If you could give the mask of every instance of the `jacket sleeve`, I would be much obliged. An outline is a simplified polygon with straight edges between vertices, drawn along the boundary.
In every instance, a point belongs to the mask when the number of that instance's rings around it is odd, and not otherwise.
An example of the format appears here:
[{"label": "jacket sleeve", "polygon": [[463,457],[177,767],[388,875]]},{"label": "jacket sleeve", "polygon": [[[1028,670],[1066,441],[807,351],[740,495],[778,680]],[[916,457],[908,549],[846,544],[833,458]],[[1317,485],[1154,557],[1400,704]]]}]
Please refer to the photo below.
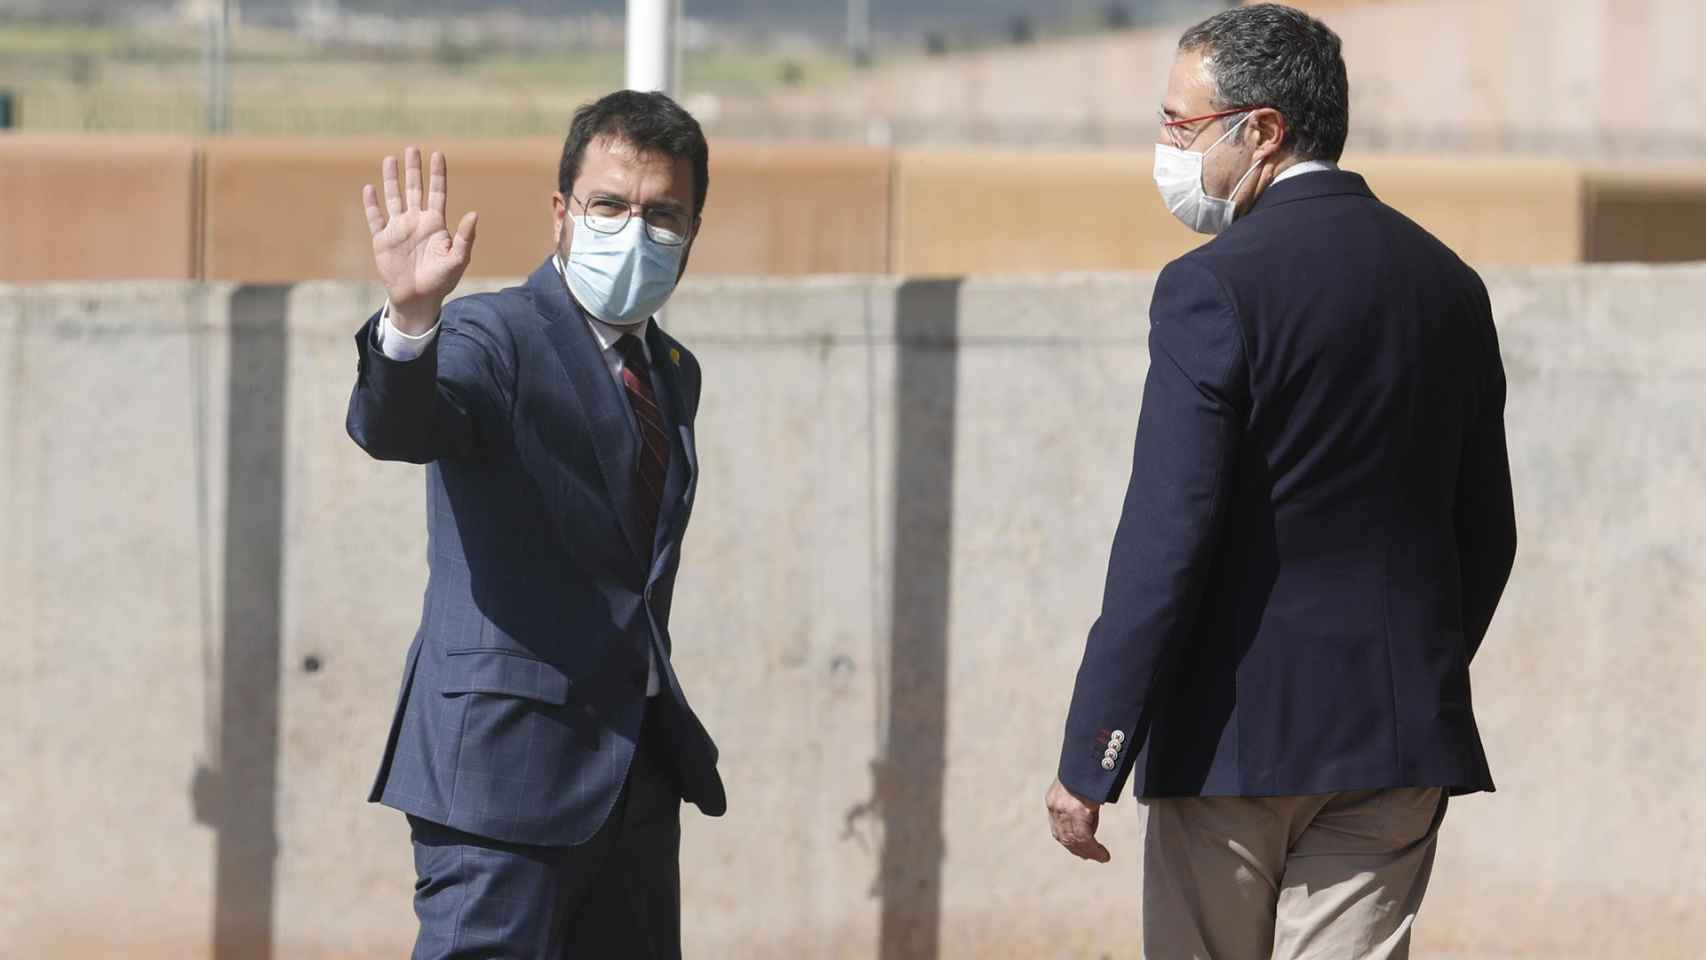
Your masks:
[{"label": "jacket sleeve", "polygon": [[438,336],[418,358],[401,362],[386,357],[375,341],[376,314],[357,332],[358,376],[349,404],[345,427],[352,439],[375,459],[425,463],[441,459],[477,456],[493,434],[506,428],[512,403],[514,379],[513,347],[503,322],[490,307],[466,297],[445,306]]},{"label": "jacket sleeve", "polygon": [[1468,655],[1472,660],[1485,636],[1512,570],[1517,546],[1513,493],[1504,421],[1507,386],[1498,345],[1497,335],[1484,287],[1480,288],[1478,319],[1487,348],[1478,400],[1466,425],[1457,486],[1454,519],[1462,582],[1464,636]]},{"label": "jacket sleeve", "polygon": [[1063,786],[1096,803],[1116,801],[1142,740],[1153,690],[1171,652],[1189,639],[1214,552],[1249,403],[1249,382],[1243,337],[1234,305],[1212,273],[1185,260],[1171,264],[1159,276],[1151,308],[1150,363],[1142,398],[1130,480],[1109,561],[1101,613],[1089,633],[1068,714],[1058,774]]}]

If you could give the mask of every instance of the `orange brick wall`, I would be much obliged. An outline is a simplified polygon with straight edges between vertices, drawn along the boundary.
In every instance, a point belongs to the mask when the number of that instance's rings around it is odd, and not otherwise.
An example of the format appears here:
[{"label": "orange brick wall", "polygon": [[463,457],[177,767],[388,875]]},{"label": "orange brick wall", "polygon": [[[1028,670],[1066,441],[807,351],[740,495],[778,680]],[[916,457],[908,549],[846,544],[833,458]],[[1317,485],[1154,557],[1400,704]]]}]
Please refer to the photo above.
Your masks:
[{"label": "orange brick wall", "polygon": [[196,188],[198,155],[192,139],[172,138],[10,133],[0,135],[0,283],[130,279],[186,279],[195,277],[199,196]]},{"label": "orange brick wall", "polygon": [[[912,275],[1154,269],[1202,241],[1168,216],[1151,182],[1149,149],[1087,151],[967,148],[887,148],[713,143],[711,191],[692,268],[699,275],[901,274]],[[0,135],[0,282],[167,278],[279,283],[316,279],[372,280],[369,239],[359,199],[362,184],[377,181],[380,159],[405,144],[378,140],[166,139],[137,137]],[[1363,172],[1378,195],[1441,237],[1471,263],[1487,266],[1557,265],[1593,260],[1706,260],[1706,175],[1686,169],[1602,170],[1564,161],[1501,157],[1368,155],[1346,157],[1345,167]],[[560,143],[552,139],[422,143],[445,152],[451,165],[450,220],[473,208],[482,215],[472,277],[515,277],[529,272],[552,248],[550,207]]]}]

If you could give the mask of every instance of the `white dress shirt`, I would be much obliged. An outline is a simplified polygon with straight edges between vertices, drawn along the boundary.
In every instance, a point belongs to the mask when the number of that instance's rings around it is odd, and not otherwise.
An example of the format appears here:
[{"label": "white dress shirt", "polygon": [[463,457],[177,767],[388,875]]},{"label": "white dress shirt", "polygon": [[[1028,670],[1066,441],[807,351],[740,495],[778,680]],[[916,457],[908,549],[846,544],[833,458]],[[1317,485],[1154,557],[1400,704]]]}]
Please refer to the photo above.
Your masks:
[{"label": "white dress shirt", "polygon": [[[605,365],[623,394],[625,405],[627,396],[623,378],[624,364],[621,353],[614,348],[621,336],[631,333],[639,338],[644,356],[649,364],[652,358],[645,335],[651,320],[630,331],[604,322],[583,311],[589,326],[599,344]],[[380,349],[388,359],[403,362],[412,361],[422,355],[435,338],[439,330],[439,322],[420,335],[410,335],[396,329],[391,322],[388,302],[376,327],[376,336]],[[647,697],[655,697],[662,691],[655,650],[648,645],[648,666]],[[630,425],[638,438],[640,429],[630,406]],[[553,260],[561,277],[564,273],[564,265],[559,254]]]},{"label": "white dress shirt", "polygon": [[1332,161],[1310,160],[1297,163],[1281,173],[1270,183],[1270,187],[1292,177],[1310,173],[1336,171],[1340,168]]}]

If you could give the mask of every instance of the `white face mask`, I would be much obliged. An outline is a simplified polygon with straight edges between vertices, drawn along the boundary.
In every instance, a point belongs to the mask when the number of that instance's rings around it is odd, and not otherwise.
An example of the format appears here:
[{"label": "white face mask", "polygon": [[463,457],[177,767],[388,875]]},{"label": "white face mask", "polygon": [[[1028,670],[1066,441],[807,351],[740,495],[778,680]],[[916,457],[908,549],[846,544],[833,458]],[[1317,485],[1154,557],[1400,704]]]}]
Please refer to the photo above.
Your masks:
[{"label": "white face mask", "polygon": [[1203,181],[1203,168],[1206,155],[1232,135],[1251,115],[1247,114],[1202,153],[1191,152],[1164,144],[1157,144],[1155,148],[1154,178],[1164,202],[1176,218],[1198,233],[1213,235],[1224,231],[1236,218],[1236,209],[1231,197],[1237,196],[1245,181],[1260,165],[1259,160],[1240,178],[1227,199],[1208,197]]},{"label": "white face mask", "polygon": [[565,274],[569,288],[581,306],[602,322],[623,328],[642,324],[667,302],[677,284],[686,244],[671,246],[652,242],[640,217],[632,217],[616,234],[601,233],[586,225],[582,217],[570,215],[574,230],[572,247],[565,261]]}]

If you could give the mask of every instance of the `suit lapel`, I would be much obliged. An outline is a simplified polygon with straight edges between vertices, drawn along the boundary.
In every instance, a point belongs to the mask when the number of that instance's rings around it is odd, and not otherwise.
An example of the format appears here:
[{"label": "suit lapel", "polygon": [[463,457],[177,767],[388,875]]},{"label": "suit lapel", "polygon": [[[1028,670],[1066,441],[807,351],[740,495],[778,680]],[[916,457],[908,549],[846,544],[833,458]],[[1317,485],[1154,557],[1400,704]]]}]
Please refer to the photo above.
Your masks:
[{"label": "suit lapel", "polygon": [[665,396],[668,421],[666,426],[677,440],[666,477],[665,502],[661,509],[657,535],[656,554],[661,556],[664,546],[679,537],[679,529],[689,512],[687,498],[697,474],[697,463],[692,427],[687,414],[676,349],[653,321],[649,326],[647,339],[654,372]]},{"label": "suit lapel", "polygon": [[548,337],[565,370],[570,387],[585,412],[598,464],[624,536],[635,556],[648,566],[653,554],[640,536],[632,507],[633,482],[638,440],[631,425],[631,411],[605,364],[601,348],[578,305],[574,302],[553,263],[548,260],[528,281],[540,303],[548,309]]}]

